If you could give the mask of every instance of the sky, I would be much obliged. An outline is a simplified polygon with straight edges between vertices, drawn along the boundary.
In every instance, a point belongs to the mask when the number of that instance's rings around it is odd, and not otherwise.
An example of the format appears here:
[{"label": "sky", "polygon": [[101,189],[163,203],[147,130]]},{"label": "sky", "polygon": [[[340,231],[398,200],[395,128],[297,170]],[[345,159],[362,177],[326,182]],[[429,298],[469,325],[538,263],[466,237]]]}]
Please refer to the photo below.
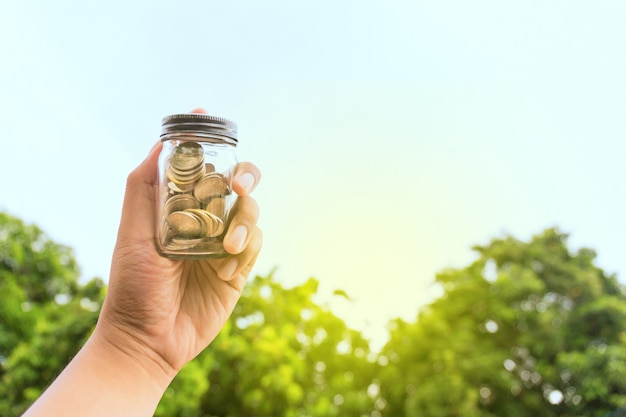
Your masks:
[{"label": "sky", "polygon": [[[21,1],[0,0],[0,150],[0,209],[41,227],[53,240],[73,248],[84,279],[99,277],[107,280],[127,175],[158,141],[162,117],[200,107],[239,124],[238,157],[258,164],[264,176],[254,195],[260,206],[264,245],[253,274],[273,276],[286,286],[299,285],[312,276],[320,281],[320,302],[328,303],[338,315],[376,341],[384,338],[386,322],[396,317],[414,321],[419,308],[440,294],[433,277],[441,270],[466,266],[477,257],[470,247],[509,235],[525,240],[551,226],[570,234],[570,248],[590,247],[598,252],[597,264],[626,283],[626,263],[622,241],[626,228],[625,154],[626,120],[626,4],[621,1],[400,0],[234,1]],[[348,293],[350,300],[330,295],[336,288]]]}]

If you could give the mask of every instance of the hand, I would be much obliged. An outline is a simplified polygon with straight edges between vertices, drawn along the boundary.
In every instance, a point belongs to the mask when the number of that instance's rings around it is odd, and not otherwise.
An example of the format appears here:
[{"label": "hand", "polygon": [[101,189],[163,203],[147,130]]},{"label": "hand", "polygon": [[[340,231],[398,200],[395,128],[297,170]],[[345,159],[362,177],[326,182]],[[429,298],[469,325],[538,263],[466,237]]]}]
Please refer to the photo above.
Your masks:
[{"label": "hand", "polygon": [[159,142],[144,162],[129,175],[117,242],[113,256],[108,293],[97,328],[95,333],[114,347],[140,358],[148,359],[169,374],[174,374],[213,340],[231,313],[240,296],[246,280],[261,248],[262,235],[256,224],[259,213],[257,204],[249,195],[260,179],[260,171],[252,163],[239,163],[235,170],[233,189],[239,196],[233,209],[234,215],[224,240],[224,247],[230,255],[225,258],[202,260],[174,260],[158,256],[155,247],[155,232],[154,190],[156,186],[157,158],[161,147]]},{"label": "hand", "polygon": [[[232,312],[261,248],[262,234],[256,224],[259,212],[257,204],[249,195],[261,178],[258,168],[250,163],[239,163],[235,170],[233,188],[238,197],[232,211],[233,216],[224,240],[224,246],[229,255],[225,258],[205,260],[174,260],[158,256],[155,245],[155,190],[157,179],[157,158],[162,146],[158,143],[143,162],[129,175],[115,250],[113,255],[107,296],[95,331],[81,350],[53,383],[23,416],[28,417],[86,417],[103,417],[112,415],[151,416],[167,386],[184,364],[191,360],[214,339]],[[193,112],[205,113],[200,109]]]}]

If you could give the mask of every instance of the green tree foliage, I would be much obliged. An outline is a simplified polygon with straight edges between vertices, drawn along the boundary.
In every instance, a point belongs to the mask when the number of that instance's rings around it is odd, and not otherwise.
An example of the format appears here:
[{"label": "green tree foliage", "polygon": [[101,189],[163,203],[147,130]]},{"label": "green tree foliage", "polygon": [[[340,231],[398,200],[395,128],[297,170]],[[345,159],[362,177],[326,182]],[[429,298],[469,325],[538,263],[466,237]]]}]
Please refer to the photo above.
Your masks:
[{"label": "green tree foliage", "polygon": [[[361,416],[363,410],[373,409],[378,391],[371,386],[375,371],[368,343],[359,332],[351,329],[328,309],[314,301],[318,283],[313,279],[291,289],[284,288],[270,276],[251,279],[229,323],[211,347],[184,368],[166,393],[156,415],[180,416]],[[103,282],[96,279],[82,285],[78,280],[79,272],[71,249],[55,243],[38,228],[0,212],[0,365],[0,415],[9,417],[20,415],[73,357],[93,329],[104,295]]]},{"label": "green tree foliage", "polygon": [[617,280],[594,265],[595,252],[583,248],[573,254],[566,246],[567,236],[551,228],[527,243],[511,238],[493,240],[488,246],[475,247],[480,257],[466,268],[443,271],[435,279],[443,288],[443,295],[421,311],[413,324],[398,319],[392,323],[390,340],[381,354],[388,363],[380,372],[382,395],[387,402],[383,416],[481,416],[602,416],[626,405],[626,297]]},{"label": "green tree foliage", "polygon": [[[316,299],[318,283],[314,278],[292,288],[284,288],[272,275],[251,279],[230,320],[213,344],[182,370],[163,397],[155,415],[176,417],[317,416],[426,417],[451,416],[475,417],[508,416],[617,416],[626,414],[626,294],[615,278],[594,265],[595,252],[584,248],[573,253],[566,247],[567,236],[552,229],[524,242],[511,238],[493,240],[489,245],[477,247],[478,259],[465,268],[444,271],[435,278],[444,294],[421,310],[415,322],[396,320],[390,324],[390,339],[380,354],[373,354],[361,333],[351,328]],[[53,242],[40,229],[0,212],[0,416],[19,416],[71,359],[92,331],[103,299],[105,286],[98,278],[82,284],[71,249]],[[337,289],[335,296],[349,298],[345,292]]]},{"label": "green tree foliage", "polygon": [[0,399],[0,416],[18,416],[37,397],[75,354],[95,324],[103,292],[103,283],[99,280],[93,280],[83,286],[78,283],[79,272],[71,249],[55,243],[36,226],[26,225],[20,220],[5,213],[0,213],[0,301]]},{"label": "green tree foliage", "polygon": [[378,398],[374,382],[376,367],[372,361],[368,343],[359,332],[349,329],[344,322],[327,309],[313,301],[319,283],[313,279],[288,290],[276,282],[271,275],[267,277],[257,277],[248,284],[231,320],[212,345],[178,376],[164,397],[157,412],[157,416],[213,416],[217,417],[252,416],[346,416],[360,416],[375,409],[375,403]]}]

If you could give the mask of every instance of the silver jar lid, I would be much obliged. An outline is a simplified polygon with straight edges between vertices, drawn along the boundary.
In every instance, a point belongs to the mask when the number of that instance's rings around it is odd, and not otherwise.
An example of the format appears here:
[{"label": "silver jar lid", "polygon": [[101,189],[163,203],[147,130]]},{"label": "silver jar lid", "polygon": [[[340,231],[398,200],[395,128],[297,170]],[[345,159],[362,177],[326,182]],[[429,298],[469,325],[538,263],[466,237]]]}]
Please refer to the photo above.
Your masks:
[{"label": "silver jar lid", "polygon": [[164,117],[162,121],[162,126],[161,137],[172,134],[180,134],[191,133],[223,136],[237,143],[238,142],[237,133],[237,125],[233,122],[227,119],[206,114],[189,113],[187,114],[175,114]]}]

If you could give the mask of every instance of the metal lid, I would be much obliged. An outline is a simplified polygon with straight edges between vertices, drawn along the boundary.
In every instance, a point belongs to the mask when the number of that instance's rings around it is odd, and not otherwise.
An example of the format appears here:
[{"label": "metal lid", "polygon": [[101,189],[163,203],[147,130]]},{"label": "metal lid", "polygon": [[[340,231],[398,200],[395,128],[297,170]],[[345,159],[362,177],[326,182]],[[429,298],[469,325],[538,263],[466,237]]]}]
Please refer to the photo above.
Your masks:
[{"label": "metal lid", "polygon": [[233,122],[227,119],[206,114],[190,113],[188,114],[176,114],[167,116],[162,119],[162,126],[161,137],[174,133],[195,133],[204,134],[202,133],[214,134],[227,137],[236,143],[238,141],[237,136],[237,125]]}]

